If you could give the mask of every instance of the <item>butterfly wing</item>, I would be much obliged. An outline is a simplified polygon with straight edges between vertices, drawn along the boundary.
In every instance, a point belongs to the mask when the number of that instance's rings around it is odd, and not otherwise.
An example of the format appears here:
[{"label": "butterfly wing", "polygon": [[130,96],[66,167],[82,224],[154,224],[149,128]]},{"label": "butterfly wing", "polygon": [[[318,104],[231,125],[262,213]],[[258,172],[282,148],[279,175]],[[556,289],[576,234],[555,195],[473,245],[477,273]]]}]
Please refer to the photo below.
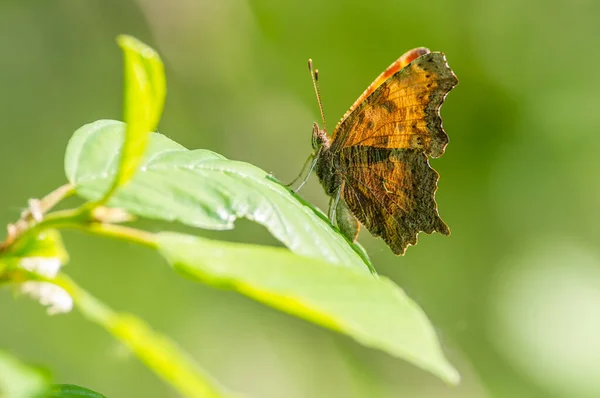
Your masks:
[{"label": "butterfly wing", "polygon": [[[439,176],[429,165],[427,155],[439,158],[443,153],[449,139],[443,129],[439,110],[447,94],[459,81],[448,66],[443,53],[425,53],[381,82],[381,75],[365,92],[362,102],[357,103],[340,122],[334,132],[331,150],[338,158],[338,164],[344,181],[342,196],[351,210],[373,235],[382,237],[395,254],[403,254],[408,244],[416,244],[419,231],[430,233],[436,231],[446,235],[451,231],[438,215],[435,193]],[[387,69],[393,70],[394,65]]]},{"label": "butterfly wing", "polygon": [[[354,103],[344,115],[338,124],[338,126],[368,97],[382,84],[391,77],[417,58],[432,51],[424,47],[420,47],[408,51],[401,56],[374,80]],[[334,131],[338,130],[337,126]]]},{"label": "butterfly wing", "polygon": [[380,83],[372,92],[366,91],[368,95],[351,109],[334,130],[332,147],[334,151],[347,147],[359,145],[383,148],[401,148],[422,150],[426,154],[436,158],[443,154],[448,138],[443,129],[439,110],[447,94],[459,82],[447,64],[444,54],[437,52],[426,54],[417,58],[383,82],[379,82],[379,77],[373,84]]},{"label": "butterfly wing", "polygon": [[341,149],[340,162],[344,179],[342,196],[348,206],[361,223],[375,236],[381,236],[395,254],[403,254],[407,246],[416,244],[418,232],[422,231],[429,233],[436,231],[445,235],[450,233],[448,226],[439,217],[434,196],[437,187],[438,173],[430,167],[426,156],[421,152],[411,149],[392,149],[358,146]]}]

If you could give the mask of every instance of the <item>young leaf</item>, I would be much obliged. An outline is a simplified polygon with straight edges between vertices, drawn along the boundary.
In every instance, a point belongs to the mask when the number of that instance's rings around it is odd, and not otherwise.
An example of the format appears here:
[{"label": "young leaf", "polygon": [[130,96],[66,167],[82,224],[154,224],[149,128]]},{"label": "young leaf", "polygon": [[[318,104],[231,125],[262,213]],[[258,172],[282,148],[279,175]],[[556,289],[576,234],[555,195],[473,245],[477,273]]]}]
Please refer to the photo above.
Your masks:
[{"label": "young leaf", "polygon": [[[329,262],[357,269],[367,273],[370,264],[366,256],[358,247],[351,244],[329,224],[325,216],[300,199],[262,170],[249,164],[230,160],[208,150],[189,150],[159,134],[152,134],[150,144],[139,171],[131,182],[115,193],[108,205],[125,209],[129,212],[144,217],[177,221],[201,228],[221,230],[232,228],[236,217],[246,217],[266,226],[273,235],[294,252],[305,256],[321,258]],[[122,122],[102,120],[84,126],[75,132],[69,143],[65,158],[65,172],[78,194],[90,200],[101,198],[117,172],[117,159],[125,127]]]},{"label": "young leaf", "polygon": [[30,367],[22,363],[17,359],[7,353],[0,351],[0,397],[5,398],[32,398],[37,397],[42,398],[47,390],[49,383],[49,376],[41,371]]},{"label": "young leaf", "polygon": [[163,64],[158,54],[151,48],[131,36],[122,35],[118,37],[117,41],[123,52],[124,58],[124,119],[127,124],[124,144],[122,148],[118,172],[114,180],[111,190],[105,195],[109,196],[117,188],[129,181],[136,171],[146,149],[149,133],[156,129],[163,109],[166,92],[166,85]]},{"label": "young leaf", "polygon": [[[37,279],[53,279],[68,260],[68,254],[63,244],[61,235],[57,229],[47,229],[35,234],[24,234],[4,251],[0,255],[0,283],[15,282],[19,284],[20,292],[29,296],[48,308],[49,315],[68,312],[72,309],[72,300],[68,294],[58,287],[49,282]],[[1,263],[5,263],[9,272],[3,272]],[[29,279],[28,275],[35,277]]]},{"label": "young leaf", "polygon": [[434,330],[424,313],[402,290],[385,277],[379,278],[344,267],[335,267],[320,260],[302,257],[280,248],[215,241],[174,233],[158,233],[157,238],[159,249],[174,268],[193,280],[233,289],[265,304],[350,336],[366,346],[377,348],[408,361],[435,374],[449,383],[456,384],[459,380],[459,374],[445,358]]},{"label": "young leaf", "polygon": [[[0,257],[10,262],[14,260],[21,261],[25,258],[37,258],[57,261],[58,264],[63,265],[67,263],[69,258],[59,231],[54,229],[49,229],[33,236],[27,236],[19,240],[12,245],[8,251],[0,253]],[[59,271],[57,269],[55,273]]]}]

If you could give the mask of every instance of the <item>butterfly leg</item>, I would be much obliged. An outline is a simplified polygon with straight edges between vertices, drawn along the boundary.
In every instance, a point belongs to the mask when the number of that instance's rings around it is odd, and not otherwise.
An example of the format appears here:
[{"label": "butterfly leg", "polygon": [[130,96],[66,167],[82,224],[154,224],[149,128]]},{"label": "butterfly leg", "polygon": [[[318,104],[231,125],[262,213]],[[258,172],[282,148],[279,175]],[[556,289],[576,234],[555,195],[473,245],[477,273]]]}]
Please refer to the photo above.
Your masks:
[{"label": "butterfly leg", "polygon": [[300,173],[292,182],[286,185],[286,187],[291,188],[291,186],[295,184],[302,176],[308,165],[311,164],[301,183],[297,188],[292,190],[295,193],[299,192],[301,188],[305,185],[317,164],[321,153],[321,149],[320,147],[316,154],[312,153],[307,159],[304,164]]},{"label": "butterfly leg", "polygon": [[[316,165],[318,160],[318,156],[312,155],[308,158],[313,162],[311,162],[310,167],[304,178],[298,187],[292,191],[295,193],[299,192],[301,188],[305,185],[313,171]],[[294,182],[299,178],[300,178],[300,174],[297,179]]]},{"label": "butterfly leg", "polygon": [[306,169],[309,164],[310,163],[314,161],[314,154],[311,154],[306,160],[303,165],[300,172],[290,183],[284,185],[287,187],[290,188],[305,174]]}]

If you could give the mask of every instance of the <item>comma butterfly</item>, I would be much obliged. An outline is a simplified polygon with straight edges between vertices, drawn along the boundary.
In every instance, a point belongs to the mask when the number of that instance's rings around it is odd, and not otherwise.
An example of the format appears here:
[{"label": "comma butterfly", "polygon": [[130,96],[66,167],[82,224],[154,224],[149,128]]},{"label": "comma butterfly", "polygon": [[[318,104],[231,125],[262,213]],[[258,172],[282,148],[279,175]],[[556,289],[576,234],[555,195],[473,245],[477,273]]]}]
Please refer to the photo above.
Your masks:
[{"label": "comma butterfly", "polygon": [[440,108],[450,90],[457,85],[458,79],[448,65],[444,54],[423,48],[417,48],[407,52],[385,70],[354,103],[338,123],[331,137],[327,134],[318,87],[318,71],[313,71],[311,60],[309,64],[324,126],[323,130],[315,123],[313,129],[312,144],[314,152],[309,159],[311,165],[308,174],[296,191],[302,187],[314,169],[326,192],[330,196],[329,219],[352,241],[356,240],[361,222],[375,236],[381,236],[395,254],[404,254],[407,246],[416,244],[418,232],[450,234],[450,230],[438,214],[435,196],[439,174],[429,166],[428,157],[436,158],[442,155],[448,142],[448,137],[442,127]]}]

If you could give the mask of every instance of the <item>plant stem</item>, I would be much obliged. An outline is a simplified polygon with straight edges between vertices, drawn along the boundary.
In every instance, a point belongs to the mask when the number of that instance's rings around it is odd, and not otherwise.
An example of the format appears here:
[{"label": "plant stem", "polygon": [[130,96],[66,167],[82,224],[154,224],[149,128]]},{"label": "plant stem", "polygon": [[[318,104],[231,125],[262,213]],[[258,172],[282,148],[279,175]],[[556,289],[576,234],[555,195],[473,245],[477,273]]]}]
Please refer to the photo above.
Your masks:
[{"label": "plant stem", "polygon": [[75,193],[75,188],[72,184],[68,183],[56,189],[48,194],[40,201],[41,205],[41,209],[43,213],[47,212],[55,206],[61,201],[71,196]]},{"label": "plant stem", "polygon": [[28,221],[25,226],[13,233],[0,247],[0,253],[7,250],[18,239],[22,239],[28,236],[37,235],[43,230],[52,228],[57,229],[74,229],[96,235],[105,236],[140,244],[147,247],[153,248],[157,247],[154,234],[149,232],[125,226],[100,222],[93,218],[93,208],[86,204],[79,208],[57,211],[49,214],[41,221],[36,224],[32,224]]},{"label": "plant stem", "polygon": [[40,200],[32,199],[29,200],[29,207],[21,213],[21,217],[16,223],[7,225],[8,235],[4,242],[0,243],[0,252],[4,251],[31,227],[32,222],[35,222],[37,218],[42,216],[67,197],[72,196],[75,192],[74,186],[69,183],[58,188],[48,194]]},{"label": "plant stem", "polygon": [[92,223],[86,226],[77,225],[65,226],[68,228],[78,229],[92,234],[109,237],[136,243],[155,249],[158,247],[155,237],[155,234],[145,231],[125,226],[101,223]]},{"label": "plant stem", "polygon": [[88,210],[84,208],[71,210],[58,211],[48,215],[48,217],[28,230],[27,234],[37,234],[42,230],[50,228],[63,229],[72,229],[81,231],[96,235],[104,236],[137,243],[152,248],[156,248],[157,246],[155,235],[152,233],[126,226],[98,222],[92,219]]}]

